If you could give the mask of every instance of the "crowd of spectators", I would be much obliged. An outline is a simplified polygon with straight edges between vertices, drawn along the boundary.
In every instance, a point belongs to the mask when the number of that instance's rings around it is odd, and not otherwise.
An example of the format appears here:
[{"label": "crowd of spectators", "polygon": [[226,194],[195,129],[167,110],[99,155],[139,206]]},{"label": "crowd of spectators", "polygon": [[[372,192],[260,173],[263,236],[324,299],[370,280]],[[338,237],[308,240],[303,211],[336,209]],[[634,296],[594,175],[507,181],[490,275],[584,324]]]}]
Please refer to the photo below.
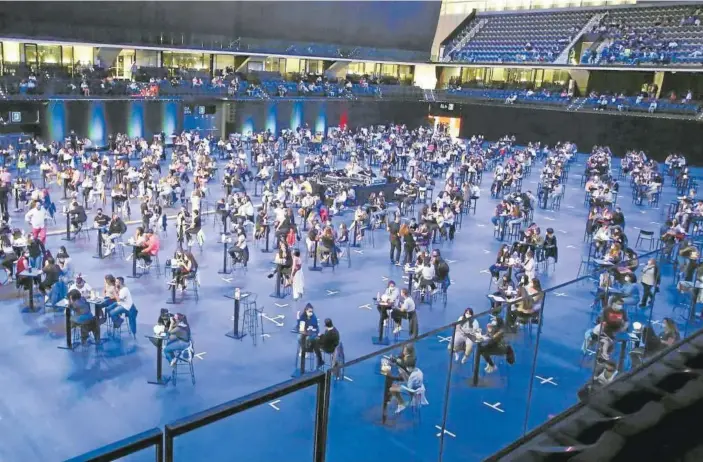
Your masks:
[{"label": "crowd of spectators", "polygon": [[264,99],[279,97],[311,96],[337,98],[355,98],[359,96],[381,96],[380,83],[388,84],[393,83],[376,76],[348,76],[342,79],[330,78],[321,74],[291,74],[288,79],[278,73],[266,72],[246,74],[235,72],[233,68],[217,70],[212,77],[206,71],[191,69],[174,69],[139,67],[135,65],[131,69],[132,79],[117,78],[108,70],[93,66],[78,66],[71,75],[65,68],[51,68],[38,70],[20,65],[11,74],[0,77],[0,95],[33,97],[46,96],[74,96],[95,97],[118,96],[152,97],[165,96],[208,95],[223,97],[247,97]]},{"label": "crowd of spectators", "polygon": [[592,47],[584,53],[581,62],[585,64],[620,64],[637,65],[643,63],[665,64],[693,62],[703,62],[703,32],[700,28],[700,17],[703,11],[699,6],[687,10],[679,17],[665,14],[656,16],[652,21],[640,22],[633,18],[630,22],[623,17],[607,16],[591,30],[605,43],[599,49]]},{"label": "crowd of spectators", "polygon": [[524,103],[557,106],[568,106],[572,105],[578,109],[584,108],[602,111],[608,110],[674,114],[694,116],[699,114],[701,110],[700,105],[694,97],[693,91],[689,89],[680,94],[675,91],[669,91],[666,95],[657,97],[658,88],[651,84],[648,89],[629,95],[624,92],[601,92],[593,91],[582,97],[574,94],[574,90],[566,86],[552,85],[536,88],[530,85],[509,84],[493,87],[488,86],[481,82],[462,82],[456,79],[451,81],[447,87],[447,91],[454,96],[478,99],[502,101],[506,104]]}]

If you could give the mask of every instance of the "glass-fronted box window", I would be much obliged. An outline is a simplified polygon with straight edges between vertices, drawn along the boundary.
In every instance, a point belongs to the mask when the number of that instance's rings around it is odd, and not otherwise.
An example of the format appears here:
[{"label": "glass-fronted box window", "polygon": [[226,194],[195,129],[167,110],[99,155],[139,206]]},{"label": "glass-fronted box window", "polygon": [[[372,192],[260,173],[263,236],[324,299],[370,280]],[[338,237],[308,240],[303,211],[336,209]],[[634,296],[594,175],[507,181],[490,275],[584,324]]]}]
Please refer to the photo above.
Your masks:
[{"label": "glass-fronted box window", "polygon": [[202,53],[186,53],[180,52],[164,51],[162,57],[163,67],[172,69],[176,69],[209,70],[210,66],[210,54]]}]

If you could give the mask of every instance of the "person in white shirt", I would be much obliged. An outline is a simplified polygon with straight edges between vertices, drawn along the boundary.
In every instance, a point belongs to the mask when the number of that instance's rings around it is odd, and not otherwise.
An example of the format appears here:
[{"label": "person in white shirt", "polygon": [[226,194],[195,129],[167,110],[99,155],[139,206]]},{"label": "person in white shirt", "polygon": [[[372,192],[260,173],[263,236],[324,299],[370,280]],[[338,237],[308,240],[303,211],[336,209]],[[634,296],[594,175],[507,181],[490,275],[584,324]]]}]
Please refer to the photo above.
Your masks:
[{"label": "person in white shirt", "polygon": [[384,326],[387,322],[388,316],[388,311],[392,309],[396,304],[400,293],[393,280],[391,280],[383,294],[377,294],[377,308],[380,315],[380,321]]},{"label": "person in white shirt", "polygon": [[116,303],[106,308],[106,313],[112,320],[113,326],[118,329],[123,321],[122,316],[124,314],[132,315],[132,312],[136,313],[136,309],[134,306],[130,290],[126,286],[123,277],[116,277],[116,288],[118,291],[118,299]]},{"label": "person in white shirt", "polygon": [[79,274],[76,278],[74,283],[68,288],[68,292],[71,292],[72,290],[76,290],[80,293],[83,298],[89,299],[92,291],[92,287],[83,279],[82,275]]},{"label": "person in white shirt", "polygon": [[[417,336],[418,333],[416,328],[417,326],[412,322],[416,315],[416,310],[415,303],[412,297],[410,296],[407,287],[400,290],[400,304],[398,308],[394,308],[391,313],[391,316],[396,326],[393,332],[398,334],[402,329],[402,319],[408,319],[410,323],[411,336]],[[412,329],[414,325],[416,329]]]},{"label": "person in white shirt", "polygon": [[455,361],[459,361],[460,356],[460,352],[463,348],[464,355],[461,361],[462,364],[466,363],[471,354],[474,344],[474,337],[480,334],[480,326],[478,322],[474,317],[473,309],[469,307],[459,319],[460,323],[456,326],[456,330],[454,338],[454,344],[448,347],[454,351]]},{"label": "person in white shirt", "polygon": [[419,274],[419,288],[424,289],[430,287],[432,291],[436,291],[436,286],[434,281],[435,277],[435,270],[429,258],[424,260],[423,265],[420,269]]},{"label": "person in white shirt", "polygon": [[25,221],[29,223],[32,229],[31,233],[34,238],[38,238],[44,244],[46,240],[46,221],[47,217],[46,210],[42,206],[40,202],[37,202],[34,208],[27,212],[25,216]]},{"label": "person in white shirt", "polygon": [[402,412],[407,406],[403,398],[402,393],[403,389],[410,392],[412,397],[411,400],[417,407],[424,406],[429,404],[426,398],[426,392],[424,384],[424,375],[420,369],[416,367],[415,359],[414,359],[404,366],[407,374],[407,382],[404,384],[393,384],[390,389],[391,396],[397,400],[397,406],[396,413]]}]

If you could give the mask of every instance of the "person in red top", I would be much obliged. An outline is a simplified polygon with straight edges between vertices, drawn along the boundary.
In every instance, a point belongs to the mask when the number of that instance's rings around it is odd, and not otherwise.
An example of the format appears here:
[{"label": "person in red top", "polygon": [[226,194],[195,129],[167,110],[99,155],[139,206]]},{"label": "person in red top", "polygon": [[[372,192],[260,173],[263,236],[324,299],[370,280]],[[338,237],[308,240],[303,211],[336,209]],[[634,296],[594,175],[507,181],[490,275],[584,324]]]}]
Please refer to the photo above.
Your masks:
[{"label": "person in red top", "polygon": [[143,260],[145,265],[151,265],[152,257],[157,255],[160,247],[160,242],[158,236],[154,234],[152,230],[147,230],[146,236],[145,245],[138,255],[139,259]]},{"label": "person in red top", "polygon": [[30,268],[29,254],[26,250],[16,262],[16,271],[15,276],[17,283],[18,288],[22,287],[25,290],[29,290],[30,286],[33,282],[33,278],[21,278],[17,275]]}]

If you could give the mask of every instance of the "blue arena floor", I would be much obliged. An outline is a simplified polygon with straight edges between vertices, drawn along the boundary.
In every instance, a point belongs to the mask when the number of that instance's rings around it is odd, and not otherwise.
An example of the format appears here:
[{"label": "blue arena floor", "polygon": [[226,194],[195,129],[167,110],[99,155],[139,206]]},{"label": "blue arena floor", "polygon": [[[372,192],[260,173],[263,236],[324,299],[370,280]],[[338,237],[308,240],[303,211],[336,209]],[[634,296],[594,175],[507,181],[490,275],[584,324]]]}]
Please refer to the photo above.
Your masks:
[{"label": "blue arena floor", "polygon": [[[175,386],[148,385],[155,375],[156,351],[147,338],[170,295],[164,278],[153,275],[127,280],[139,312],[136,340],[123,333],[121,339],[108,341],[99,354],[93,347],[71,351],[57,349],[64,341],[64,315],[24,313],[14,287],[0,287],[2,313],[0,356],[0,461],[59,461],[289,379],[295,367],[296,336],[290,332],[296,311],[310,301],[320,319],[331,317],[341,333],[347,361],[380,349],[372,343],[379,315],[367,306],[389,278],[401,281],[403,271],[389,263],[386,231],[375,232],[375,245],[351,253],[351,266],[305,273],[306,292],[302,302],[269,297],[274,285],[265,275],[271,268],[272,254],[262,253],[250,242],[251,258],[248,272],[238,268],[227,282],[218,272],[222,265],[222,245],[217,242],[218,229],[211,217],[206,220],[206,242],[199,260],[202,283],[199,302],[190,297],[170,310],[188,315],[197,355],[195,362],[196,386],[185,377]],[[577,401],[576,392],[590,376],[590,362],[584,362],[580,351],[584,331],[592,325],[590,285],[577,282],[548,295],[545,305],[544,324],[535,367],[536,332],[520,331],[512,340],[517,359],[515,366],[499,365],[499,372],[482,378],[479,387],[470,387],[471,365],[454,363],[448,375],[450,358],[446,339],[452,332],[426,338],[417,345],[418,366],[423,370],[429,403],[418,417],[407,412],[391,416],[385,427],[380,423],[383,382],[377,358],[349,367],[331,391],[328,462],[384,462],[390,458],[407,461],[438,461],[441,423],[446,409],[444,460],[481,460]],[[175,439],[176,460],[308,462],[312,457],[316,390],[307,389]],[[452,282],[446,304],[419,307],[420,332],[426,332],[455,321],[467,305],[479,312],[489,308],[487,267],[493,263],[498,248],[489,219],[497,202],[490,198],[491,173],[485,174],[476,215],[466,216],[454,242],[438,247],[450,262]],[[586,247],[582,240],[587,212],[580,180],[584,155],[572,165],[560,212],[537,210],[533,219],[544,229],[551,226],[557,231],[560,258],[556,268],[540,276],[545,289],[574,279]],[[103,275],[129,276],[132,263],[119,258],[95,259],[95,234],[90,241],[66,242],[53,235],[46,243],[53,253],[64,244],[91,286],[100,288]],[[264,307],[266,338],[234,340],[224,335],[231,329],[232,302],[224,297],[236,287],[258,294],[258,305]],[[667,181],[659,208],[632,205],[629,185],[623,180],[618,203],[624,210],[631,246],[639,229],[657,231],[662,220],[662,210],[676,194]],[[654,303],[654,321],[669,315],[675,302],[670,265],[663,268],[662,292]],[[175,249],[174,227],[169,222],[169,238],[162,239],[161,264]],[[536,193],[539,164],[522,185]],[[124,460],[154,460],[150,450]],[[537,378],[527,413],[529,384],[534,374]],[[212,184],[211,203],[220,197],[221,186]],[[352,221],[350,214],[334,220]]]}]

